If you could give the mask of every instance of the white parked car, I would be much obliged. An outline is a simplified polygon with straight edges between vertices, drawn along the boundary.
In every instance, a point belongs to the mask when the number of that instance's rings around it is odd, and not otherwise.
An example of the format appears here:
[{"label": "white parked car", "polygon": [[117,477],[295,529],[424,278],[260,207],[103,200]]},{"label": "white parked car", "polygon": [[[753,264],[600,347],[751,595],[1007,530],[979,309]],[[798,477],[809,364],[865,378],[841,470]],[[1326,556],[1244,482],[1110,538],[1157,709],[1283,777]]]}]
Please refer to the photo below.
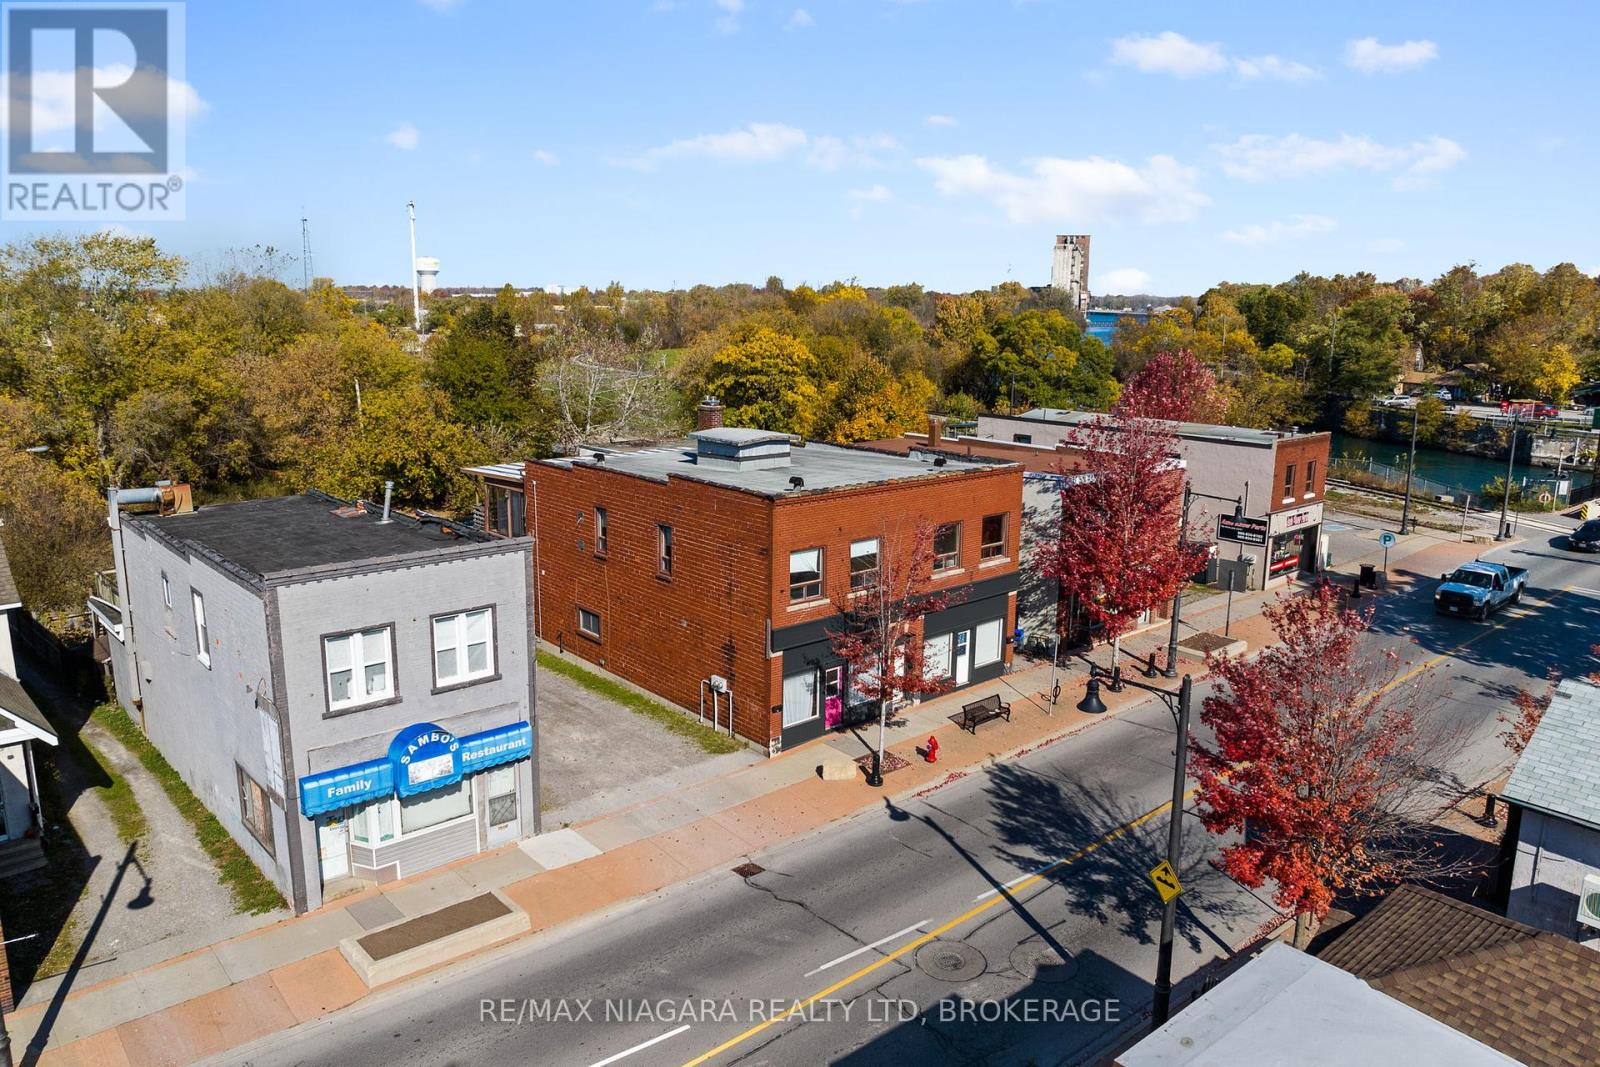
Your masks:
[{"label": "white parked car", "polygon": [[1392,395],[1382,398],[1378,402],[1381,406],[1401,408],[1409,408],[1414,407],[1417,401],[1415,397],[1403,395]]}]

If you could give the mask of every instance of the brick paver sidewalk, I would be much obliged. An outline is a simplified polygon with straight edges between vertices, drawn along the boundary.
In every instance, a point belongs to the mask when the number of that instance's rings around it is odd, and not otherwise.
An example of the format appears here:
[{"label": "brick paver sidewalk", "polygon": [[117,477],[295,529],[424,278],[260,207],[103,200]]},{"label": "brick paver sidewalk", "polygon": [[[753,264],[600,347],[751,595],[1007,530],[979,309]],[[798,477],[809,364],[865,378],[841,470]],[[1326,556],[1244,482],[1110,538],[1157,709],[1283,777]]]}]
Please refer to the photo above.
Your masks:
[{"label": "brick paver sidewalk", "polygon": [[[1105,719],[1076,711],[1088,672],[1076,661],[1061,672],[1062,694],[1055,708],[1048,705],[1049,664],[1029,666],[988,684],[911,708],[890,732],[888,749],[909,762],[888,779],[887,791],[869,788],[863,780],[823,781],[817,772],[825,748],[865,751],[853,737],[818,741],[782,756],[605,816],[329,904],[320,910],[73,993],[60,1003],[27,1005],[6,1018],[16,1050],[25,1049],[41,1029],[48,1029],[42,1065],[177,1065],[189,1063],[349,1006],[370,992],[337,949],[340,941],[403,915],[419,915],[495,888],[527,912],[534,933],[725,866],[793,836],[881,805],[886,792],[899,797],[928,792],[998,759],[1009,758],[1070,737]],[[1417,535],[1391,554],[1392,589],[1450,567],[1478,551],[1468,545]],[[949,720],[962,703],[996,692],[1012,704],[1013,716],[968,734]],[[1271,636],[1260,610],[1276,593],[1236,595],[1232,631],[1256,649]],[[1222,629],[1225,598],[1213,597],[1184,611],[1185,628]],[[1164,655],[1167,631],[1164,622],[1124,641],[1129,656]],[[1131,689],[1102,695],[1112,715],[1139,702],[1145,695]],[[931,734],[939,739],[939,762],[928,765],[916,750]],[[1202,661],[1186,661],[1180,668],[1204,673]],[[1361,556],[1342,568],[1348,576]]]}]

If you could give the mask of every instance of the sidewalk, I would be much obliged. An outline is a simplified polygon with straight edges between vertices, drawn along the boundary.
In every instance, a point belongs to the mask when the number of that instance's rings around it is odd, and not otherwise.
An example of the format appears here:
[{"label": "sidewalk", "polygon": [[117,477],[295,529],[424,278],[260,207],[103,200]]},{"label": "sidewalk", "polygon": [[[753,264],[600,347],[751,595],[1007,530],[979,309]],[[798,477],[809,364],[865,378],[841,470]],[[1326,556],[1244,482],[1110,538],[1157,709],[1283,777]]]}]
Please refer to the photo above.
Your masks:
[{"label": "sidewalk", "polygon": [[[1034,663],[992,682],[910,708],[888,733],[889,751],[908,762],[888,775],[886,790],[869,788],[862,779],[824,782],[817,772],[826,747],[861,756],[867,748],[850,734],[813,742],[776,758],[438,870],[350,897],[308,914],[73,992],[47,1022],[50,1005],[29,1004],[6,1018],[18,1051],[48,1026],[44,1065],[176,1065],[190,1063],[349,1006],[370,992],[338,950],[339,941],[404,917],[422,915],[495,888],[530,917],[530,935],[722,867],[729,868],[767,847],[861,812],[881,808],[884,798],[925,794],[998,760],[1009,759],[1072,736],[1145,699],[1137,690],[1103,694],[1109,715],[1091,716],[1076,711],[1088,670],[1076,662],[1060,671],[1062,690],[1058,706],[1049,706],[1050,665]],[[1414,576],[1435,574],[1478,552],[1474,546],[1415,534],[1390,552],[1391,589],[1406,585],[1399,563]],[[1257,649],[1272,636],[1260,611],[1278,592],[1234,595],[1231,632]],[[995,720],[969,735],[951,720],[962,704],[996,692],[1013,706],[1010,722]],[[1183,632],[1222,628],[1227,597],[1214,596],[1184,609]],[[1162,622],[1123,642],[1128,656],[1164,658],[1168,624]],[[1348,576],[1358,563],[1381,557],[1376,530],[1351,538],[1352,551],[1370,542],[1372,553],[1352,556],[1335,569]],[[931,735],[939,740],[939,763],[930,766],[916,750]],[[1179,666],[1200,675],[1205,664],[1195,659]],[[1104,647],[1095,659],[1109,662]]]}]

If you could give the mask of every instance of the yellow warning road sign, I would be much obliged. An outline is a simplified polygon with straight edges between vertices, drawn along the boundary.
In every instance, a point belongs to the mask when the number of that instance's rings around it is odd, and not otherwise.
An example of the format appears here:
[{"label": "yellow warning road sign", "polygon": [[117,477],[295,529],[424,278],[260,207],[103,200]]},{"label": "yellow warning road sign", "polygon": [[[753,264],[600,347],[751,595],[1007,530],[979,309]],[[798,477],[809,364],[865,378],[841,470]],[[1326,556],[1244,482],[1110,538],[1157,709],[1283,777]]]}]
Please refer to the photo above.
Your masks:
[{"label": "yellow warning road sign", "polygon": [[1173,867],[1168,861],[1163,861],[1150,870],[1149,877],[1162,899],[1164,903],[1169,903],[1181,893],[1182,889],[1181,884]]}]

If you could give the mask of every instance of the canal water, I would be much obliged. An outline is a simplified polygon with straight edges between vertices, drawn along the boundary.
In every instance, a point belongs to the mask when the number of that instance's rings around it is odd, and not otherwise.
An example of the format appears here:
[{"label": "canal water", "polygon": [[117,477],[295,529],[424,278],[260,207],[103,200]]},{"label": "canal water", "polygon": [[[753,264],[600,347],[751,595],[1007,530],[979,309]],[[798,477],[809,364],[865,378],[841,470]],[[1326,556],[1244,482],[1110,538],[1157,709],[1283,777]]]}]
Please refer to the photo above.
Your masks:
[{"label": "canal water", "polygon": [[[1419,446],[1416,455],[1416,474],[1424,479],[1478,495],[1484,484],[1505,475],[1506,461]],[[1367,460],[1404,470],[1407,463],[1408,447],[1406,443],[1370,440],[1334,431],[1329,455],[1336,460],[1341,456],[1358,462]],[[1529,484],[1554,482],[1554,471],[1546,468],[1529,468],[1526,463],[1519,463],[1514,472],[1515,481]],[[1585,469],[1570,475],[1573,488],[1589,484],[1593,474]]]}]

